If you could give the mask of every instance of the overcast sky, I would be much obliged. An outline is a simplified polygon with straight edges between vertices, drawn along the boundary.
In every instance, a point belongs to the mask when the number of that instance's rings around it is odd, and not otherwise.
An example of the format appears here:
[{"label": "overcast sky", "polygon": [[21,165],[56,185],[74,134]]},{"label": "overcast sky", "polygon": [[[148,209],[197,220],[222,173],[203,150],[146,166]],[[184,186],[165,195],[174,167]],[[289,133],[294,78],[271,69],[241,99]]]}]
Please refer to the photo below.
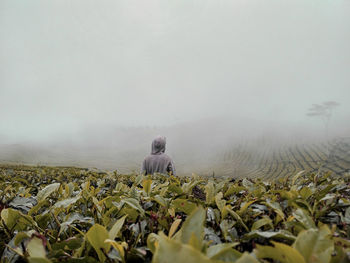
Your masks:
[{"label": "overcast sky", "polygon": [[334,116],[335,121],[344,123],[350,119],[350,0],[202,0],[115,0],[111,1],[75,0],[32,0],[28,1],[0,0],[0,135],[12,142],[28,139],[50,138],[62,134],[69,136],[91,125],[133,125],[168,125],[211,117],[224,117],[231,122],[237,116],[251,120],[307,123],[311,119],[304,114],[312,104],[330,100],[340,102]]}]

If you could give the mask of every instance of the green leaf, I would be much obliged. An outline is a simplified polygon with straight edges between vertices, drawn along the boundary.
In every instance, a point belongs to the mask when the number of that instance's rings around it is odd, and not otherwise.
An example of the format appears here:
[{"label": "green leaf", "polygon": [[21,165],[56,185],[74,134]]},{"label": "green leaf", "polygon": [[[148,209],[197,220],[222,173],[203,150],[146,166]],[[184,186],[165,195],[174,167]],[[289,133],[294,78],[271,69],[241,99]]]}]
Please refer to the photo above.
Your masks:
[{"label": "green leaf", "polygon": [[101,262],[104,262],[106,258],[104,254],[101,250],[102,249],[107,253],[108,253],[110,248],[110,244],[103,242],[107,239],[109,239],[109,234],[105,227],[102,226],[98,224],[93,225],[86,234],[87,239],[91,245],[95,250]]},{"label": "green leaf", "polygon": [[85,223],[83,224],[88,224],[93,225],[94,223],[94,219],[90,217],[82,217],[84,216],[78,213],[69,213],[65,219],[65,221],[61,223],[59,233],[59,235],[63,232],[67,230],[73,223],[75,224],[79,223],[80,224]]},{"label": "green leaf", "polygon": [[207,256],[212,259],[219,260],[226,262],[230,262],[235,261],[242,256],[242,253],[241,253],[236,250],[232,248],[240,243],[221,243],[223,244],[219,244],[209,247],[207,250]]},{"label": "green leaf", "polygon": [[336,256],[332,255],[331,263],[349,263],[350,261],[350,260],[347,254],[350,252],[350,242],[347,240],[341,238],[335,237],[333,237],[333,238],[335,245],[335,252]]},{"label": "green leaf", "polygon": [[182,219],[176,219],[172,224],[170,228],[168,236],[169,236],[170,239],[173,236],[181,222],[182,222]]},{"label": "green leaf", "polygon": [[170,186],[168,188],[168,192],[172,193],[176,193],[177,195],[181,195],[183,192],[182,188],[175,184],[170,184]]},{"label": "green leaf", "polygon": [[109,238],[112,240],[114,240],[117,236],[123,225],[127,216],[128,215],[124,215],[123,217],[116,221],[116,222],[110,230],[109,233]]},{"label": "green leaf", "polygon": [[158,244],[153,257],[152,262],[155,263],[192,263],[196,262],[205,263],[215,263],[211,260],[199,251],[195,249],[191,246],[186,244],[183,244],[175,240],[168,238],[163,234],[158,235]]},{"label": "green leaf", "polygon": [[147,238],[147,246],[153,254],[154,254],[158,245],[159,237],[160,236],[154,233],[150,233]]},{"label": "green leaf", "polygon": [[300,196],[305,200],[307,200],[313,193],[313,191],[308,187],[306,186],[302,188],[299,192]]},{"label": "green leaf", "polygon": [[139,205],[139,201],[133,198],[126,198],[121,201],[127,204],[131,207],[135,209],[141,213],[141,215],[144,215],[144,211],[140,204]]},{"label": "green leaf", "polygon": [[243,237],[246,239],[250,239],[254,238],[261,237],[268,239],[275,238],[281,239],[290,240],[294,241],[296,238],[294,235],[289,232],[285,230],[275,231],[263,231],[255,230],[250,232]]},{"label": "green leaf", "polygon": [[263,246],[257,245],[257,247],[256,254],[259,259],[267,258],[279,261],[282,263],[306,263],[306,262],[303,257],[297,250],[290,246],[286,245],[285,244],[272,241],[271,243],[274,244],[274,247],[268,246]]},{"label": "green leaf", "polygon": [[52,248],[53,250],[66,249],[71,249],[71,250],[75,249],[79,249],[81,246],[83,242],[83,240],[82,238],[72,237],[70,238],[69,238],[60,242],[59,242],[52,244]]},{"label": "green leaf", "polygon": [[310,263],[314,263],[318,262],[323,263],[327,263],[330,261],[334,247],[333,241],[331,239],[331,232],[327,226],[323,225],[320,229],[311,229],[300,232],[293,246],[297,250],[299,251],[304,258],[306,262]]},{"label": "green leaf", "polygon": [[207,204],[211,204],[214,200],[215,190],[214,185],[212,181],[210,181],[210,183],[209,181],[205,187],[206,198],[206,202]]},{"label": "green leaf", "polygon": [[20,212],[17,210],[11,209],[13,208],[9,208],[7,209],[3,209],[1,212],[1,220],[4,222],[7,227],[7,228],[11,230],[17,223],[17,221],[20,217]]},{"label": "green leaf", "polygon": [[223,198],[223,194],[222,192],[218,192],[220,193],[216,194],[215,198],[215,202],[219,210],[222,211],[222,210],[225,206],[226,204],[226,200],[221,199]]},{"label": "green leaf", "polygon": [[342,222],[347,223],[345,224],[350,224],[350,207],[348,207],[345,211],[344,217],[342,217]]},{"label": "green leaf", "polygon": [[259,261],[254,257],[246,252],[236,261],[234,262],[237,263],[259,263]]},{"label": "green leaf", "polygon": [[49,259],[45,258],[39,258],[33,257],[29,257],[28,259],[29,263],[50,263],[51,261]]},{"label": "green leaf", "polygon": [[250,231],[249,230],[248,228],[239,215],[230,208],[227,206],[225,206],[226,211],[228,211],[232,216],[240,225],[244,227],[246,231]]},{"label": "green leaf", "polygon": [[336,188],[338,186],[335,184],[331,184],[329,185],[328,185],[320,191],[315,192],[315,194],[314,195],[316,200],[319,201],[324,197],[330,192]]},{"label": "green leaf", "polygon": [[168,207],[168,205],[169,201],[165,198],[163,196],[157,195],[155,196],[154,196],[153,200],[157,202],[160,206],[167,207]]},{"label": "green leaf", "polygon": [[199,183],[201,182],[199,181],[191,180],[193,181],[191,181],[187,183],[185,183],[182,185],[182,189],[183,193],[190,194],[190,193],[194,186],[198,184]]},{"label": "green leaf", "polygon": [[237,193],[243,190],[245,190],[245,187],[241,186],[238,186],[234,184],[235,185],[231,185],[226,192],[225,191],[224,197],[228,197],[229,196]]},{"label": "green leaf", "polygon": [[144,180],[142,184],[143,186],[143,188],[146,194],[149,195],[151,191],[152,180],[151,179],[148,179]]},{"label": "green leaf", "polygon": [[65,199],[57,202],[55,203],[54,207],[59,208],[66,208],[71,205],[77,202],[81,197],[79,194],[78,196],[70,198]]},{"label": "green leaf", "polygon": [[115,240],[107,239],[106,238],[105,243],[109,243],[116,251],[118,251],[119,256],[118,261],[122,261],[124,263],[125,261],[125,248],[127,248],[127,244],[124,242],[116,242]]},{"label": "green leaf", "polygon": [[252,200],[252,201],[245,202],[243,206],[242,204],[242,206],[238,212],[239,215],[241,216],[245,213],[249,206],[255,202],[256,202],[256,200]]},{"label": "green leaf", "polygon": [[309,216],[307,211],[299,208],[293,214],[294,218],[300,222],[306,229],[312,228],[316,228],[314,222],[310,216]]},{"label": "green leaf", "polygon": [[[202,207],[198,207],[190,216],[188,216],[182,227],[180,231],[178,232],[181,237],[181,241],[186,244],[186,243],[190,243],[190,241],[198,243],[195,246],[200,245],[199,243],[201,243],[204,237],[204,223],[206,216],[206,212]],[[202,248],[200,247],[196,247],[200,249]]]},{"label": "green leaf", "polygon": [[137,176],[134,181],[134,183],[137,187],[140,183],[141,185],[142,180],[143,182],[144,176],[141,174]]},{"label": "green leaf", "polygon": [[60,186],[60,183],[54,183],[49,185],[48,185],[38,192],[37,197],[37,201],[39,202],[49,197],[53,192],[57,191]]},{"label": "green leaf", "polygon": [[196,204],[189,201],[185,199],[176,199],[172,201],[171,206],[171,207],[175,208],[176,212],[185,212],[186,214],[190,214],[195,210],[197,206]]},{"label": "green leaf", "polygon": [[35,234],[35,230],[31,230],[26,232],[21,232],[17,233],[17,235],[15,237],[14,241],[14,245],[17,246],[24,240],[31,237],[34,232]]},{"label": "green leaf", "polygon": [[245,178],[244,178],[242,182],[242,184],[245,188],[249,189],[253,187],[254,185],[254,184]]},{"label": "green leaf", "polygon": [[291,184],[292,186],[295,185],[296,182],[301,176],[304,172],[303,170],[301,171],[300,171],[295,175],[293,176]]},{"label": "green leaf", "polygon": [[21,231],[25,230],[29,226],[35,226],[37,225],[34,220],[30,216],[22,214],[22,213],[17,210],[15,210],[11,208],[6,208],[8,209],[3,209],[1,212],[1,222],[5,224],[9,230],[17,230]]},{"label": "green leaf", "polygon": [[276,214],[278,214],[283,220],[285,217],[285,216],[279,203],[270,201],[270,200],[267,201],[262,204],[264,204],[268,206],[274,210]]},{"label": "green leaf", "polygon": [[33,237],[29,242],[27,245],[26,249],[31,260],[30,262],[51,262],[46,259],[46,252],[42,239],[41,239],[37,237]]},{"label": "green leaf", "polygon": [[251,229],[252,231],[257,230],[262,227],[266,225],[268,225],[272,228],[273,228],[273,224],[271,219],[268,217],[263,217],[263,218],[254,222]]}]

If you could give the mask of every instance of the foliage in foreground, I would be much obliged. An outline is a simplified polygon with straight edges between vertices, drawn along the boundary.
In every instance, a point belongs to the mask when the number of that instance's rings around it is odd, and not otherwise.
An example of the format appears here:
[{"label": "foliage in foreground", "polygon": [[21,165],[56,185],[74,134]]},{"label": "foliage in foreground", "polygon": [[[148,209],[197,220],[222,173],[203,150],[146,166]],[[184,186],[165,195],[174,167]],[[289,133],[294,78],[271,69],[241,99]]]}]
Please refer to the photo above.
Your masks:
[{"label": "foliage in foreground", "polygon": [[161,175],[150,176],[134,175],[120,175],[113,172],[104,172],[70,168],[28,167],[17,168],[5,167],[0,170],[0,241],[1,262],[150,262],[289,262],[349,262],[350,248],[350,199],[349,177],[333,177],[329,174],[321,175],[300,173],[275,181],[265,182],[258,180],[209,179],[196,176],[189,178],[166,177]]}]

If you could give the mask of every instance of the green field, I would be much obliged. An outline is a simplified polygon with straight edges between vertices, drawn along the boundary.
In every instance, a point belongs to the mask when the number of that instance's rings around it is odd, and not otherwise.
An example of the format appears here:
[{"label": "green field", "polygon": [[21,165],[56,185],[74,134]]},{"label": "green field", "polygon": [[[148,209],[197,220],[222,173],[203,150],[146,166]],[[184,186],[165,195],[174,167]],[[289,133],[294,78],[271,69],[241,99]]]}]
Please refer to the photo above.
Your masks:
[{"label": "green field", "polygon": [[161,175],[148,176],[136,175],[123,175],[112,172],[66,167],[40,167],[3,165],[0,169],[0,191],[1,201],[0,246],[1,262],[187,262],[350,262],[350,199],[349,176],[327,173],[299,173],[291,172],[275,180],[218,178],[190,177],[168,177]]},{"label": "green field", "polygon": [[279,178],[302,171],[311,172],[330,172],[334,174],[341,175],[350,171],[350,141],[345,139],[339,139],[328,143],[298,144],[292,144],[276,146],[272,145],[269,147],[265,145],[261,146],[261,151],[257,152],[257,147],[251,148],[246,145],[240,145],[235,147],[223,154],[222,159],[223,161],[218,164],[217,173],[225,176],[256,178],[268,179]]}]

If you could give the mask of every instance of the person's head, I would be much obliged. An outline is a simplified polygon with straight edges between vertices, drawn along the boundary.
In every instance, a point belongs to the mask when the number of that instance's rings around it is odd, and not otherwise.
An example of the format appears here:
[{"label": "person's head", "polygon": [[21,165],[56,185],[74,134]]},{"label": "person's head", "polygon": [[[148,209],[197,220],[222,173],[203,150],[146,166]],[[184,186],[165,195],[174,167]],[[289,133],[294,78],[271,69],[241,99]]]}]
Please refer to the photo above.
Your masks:
[{"label": "person's head", "polygon": [[165,152],[166,138],[163,136],[158,136],[153,140],[152,145],[152,154],[158,154],[163,153]]}]

